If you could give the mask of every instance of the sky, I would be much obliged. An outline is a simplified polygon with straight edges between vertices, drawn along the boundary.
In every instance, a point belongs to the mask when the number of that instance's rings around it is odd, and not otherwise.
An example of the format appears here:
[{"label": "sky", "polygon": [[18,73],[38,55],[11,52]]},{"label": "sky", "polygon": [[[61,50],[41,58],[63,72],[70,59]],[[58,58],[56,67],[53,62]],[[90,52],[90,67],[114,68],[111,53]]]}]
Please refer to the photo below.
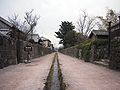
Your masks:
[{"label": "sky", "polygon": [[55,32],[59,30],[61,22],[62,21],[68,21],[73,22],[74,25],[76,25],[76,23],[79,18],[80,12],[83,10],[87,11],[88,14],[92,16],[105,16],[106,10],[106,8],[109,8],[117,11],[118,13],[120,10],[120,0],[0,0],[0,16],[6,19],[9,19],[6,17],[11,16],[15,13],[19,15],[19,18],[23,18],[26,11],[31,11],[29,10],[34,9],[34,14],[39,15],[40,17],[40,18],[37,25],[35,29],[35,33],[40,34],[38,35],[43,36],[51,40],[55,47],[59,47],[59,38],[58,40],[55,36]]}]

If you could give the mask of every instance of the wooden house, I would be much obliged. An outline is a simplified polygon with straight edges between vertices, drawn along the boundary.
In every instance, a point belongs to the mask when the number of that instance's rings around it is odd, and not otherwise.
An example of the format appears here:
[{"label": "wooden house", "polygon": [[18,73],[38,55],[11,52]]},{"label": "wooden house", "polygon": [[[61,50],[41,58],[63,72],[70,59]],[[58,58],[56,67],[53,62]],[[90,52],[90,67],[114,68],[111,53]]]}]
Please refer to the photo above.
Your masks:
[{"label": "wooden house", "polygon": [[2,33],[2,34],[15,39],[20,39],[25,40],[26,38],[24,33],[18,29],[12,24],[6,20],[4,18],[0,17],[0,33]]},{"label": "wooden house", "polygon": [[89,40],[90,39],[93,41],[100,39],[108,39],[108,31],[102,30],[95,30],[91,31],[91,32],[89,36]]},{"label": "wooden house", "polygon": [[43,42],[43,46],[46,48],[50,48],[51,44],[51,41],[48,39],[44,37],[41,37],[41,39]]}]

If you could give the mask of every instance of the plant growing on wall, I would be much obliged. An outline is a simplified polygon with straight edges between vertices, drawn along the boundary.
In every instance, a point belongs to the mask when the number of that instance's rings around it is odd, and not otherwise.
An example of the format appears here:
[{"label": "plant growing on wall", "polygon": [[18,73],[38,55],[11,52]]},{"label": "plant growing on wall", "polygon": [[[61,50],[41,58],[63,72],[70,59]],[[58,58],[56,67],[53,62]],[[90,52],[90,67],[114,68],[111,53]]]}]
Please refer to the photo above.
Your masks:
[{"label": "plant growing on wall", "polygon": [[87,40],[85,41],[81,44],[82,46],[82,57],[87,63],[89,61],[90,55],[90,51],[92,43],[92,41],[91,40]]}]

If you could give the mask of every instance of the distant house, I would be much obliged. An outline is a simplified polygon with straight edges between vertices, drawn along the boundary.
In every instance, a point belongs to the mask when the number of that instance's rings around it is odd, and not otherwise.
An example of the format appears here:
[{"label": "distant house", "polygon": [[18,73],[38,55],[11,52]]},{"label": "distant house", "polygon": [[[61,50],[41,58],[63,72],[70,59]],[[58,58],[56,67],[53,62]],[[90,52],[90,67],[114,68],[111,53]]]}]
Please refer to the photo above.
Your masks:
[{"label": "distant house", "polygon": [[21,31],[18,29],[12,24],[6,20],[4,18],[0,17],[0,33],[2,33],[2,34],[12,38],[16,39],[20,38],[19,39],[25,40],[25,34]]},{"label": "distant house", "polygon": [[[32,38],[36,44],[37,42],[38,44],[38,42],[40,38],[41,37],[37,34],[32,34]],[[31,35],[28,35],[28,40],[30,40],[31,39]]]},{"label": "distant house", "polygon": [[52,50],[54,50],[54,47],[52,43],[50,46],[51,51]]},{"label": "distant house", "polygon": [[48,39],[44,37],[41,37],[41,39],[43,42],[43,46],[47,48],[50,48],[51,44],[51,41]]},{"label": "distant house", "polygon": [[90,39],[94,40],[92,41],[99,39],[108,39],[108,32],[104,30],[94,30],[90,33],[89,38]]}]

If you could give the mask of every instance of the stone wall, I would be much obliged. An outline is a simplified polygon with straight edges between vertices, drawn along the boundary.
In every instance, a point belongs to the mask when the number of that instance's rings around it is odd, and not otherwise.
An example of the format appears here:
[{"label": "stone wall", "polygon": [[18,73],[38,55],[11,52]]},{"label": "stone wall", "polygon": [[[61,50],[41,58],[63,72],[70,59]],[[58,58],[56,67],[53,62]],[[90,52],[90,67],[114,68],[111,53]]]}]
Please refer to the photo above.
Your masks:
[{"label": "stone wall", "polygon": [[42,56],[48,54],[52,52],[50,49],[42,47],[41,45],[37,44],[33,44],[29,42],[20,40],[18,41],[14,40],[14,39],[3,36],[0,36],[0,68],[4,68],[3,67],[13,64],[21,63],[25,62],[23,61],[27,59],[27,53],[24,49],[25,46],[28,45],[32,46],[32,51],[30,53],[31,59],[34,58]]},{"label": "stone wall", "polygon": [[17,64],[16,50],[16,45],[15,40],[10,38],[5,37],[1,36],[3,37],[0,37],[1,38],[0,45],[0,68],[5,67],[3,66],[7,66],[13,64]]},{"label": "stone wall", "polygon": [[90,60],[91,62],[96,61],[101,61],[102,59],[107,60],[108,58],[108,45],[104,44],[99,46],[93,45],[91,46],[90,55]]},{"label": "stone wall", "polygon": [[119,69],[120,71],[120,38],[119,37],[117,38],[112,39],[111,44],[111,48],[110,61],[109,65],[111,69]]},{"label": "stone wall", "polygon": [[32,47],[32,51],[30,51],[30,57],[31,59],[35,58],[48,54],[52,52],[50,49],[42,47],[41,45],[35,43],[33,44],[29,42],[20,40],[19,43],[20,47],[19,45],[19,52],[20,62],[25,62],[23,61],[27,59],[27,52],[23,49],[28,45]]},{"label": "stone wall", "polygon": [[[119,19],[119,23],[118,23],[115,25],[111,27],[110,26],[111,34],[111,40],[110,44],[111,42],[110,49],[111,47],[110,51],[110,55],[109,60],[110,58],[109,67],[112,69],[119,69],[120,71],[120,21]],[[118,18],[120,19],[120,17]]]},{"label": "stone wall", "polygon": [[92,48],[89,50],[85,50],[88,48],[82,48],[82,45],[80,49],[80,46],[75,46],[68,48],[67,48],[63,50],[61,50],[61,53],[74,57],[81,59],[85,59],[83,60],[92,62],[96,61],[100,61],[104,59],[105,60],[109,59],[108,58],[108,50],[107,46],[109,45],[106,44],[98,45],[92,44],[90,47]]},{"label": "stone wall", "polygon": [[81,49],[77,49],[79,48],[76,46],[72,46],[74,47],[67,48],[63,50],[60,51],[61,53],[74,57],[80,58],[81,56]]}]

